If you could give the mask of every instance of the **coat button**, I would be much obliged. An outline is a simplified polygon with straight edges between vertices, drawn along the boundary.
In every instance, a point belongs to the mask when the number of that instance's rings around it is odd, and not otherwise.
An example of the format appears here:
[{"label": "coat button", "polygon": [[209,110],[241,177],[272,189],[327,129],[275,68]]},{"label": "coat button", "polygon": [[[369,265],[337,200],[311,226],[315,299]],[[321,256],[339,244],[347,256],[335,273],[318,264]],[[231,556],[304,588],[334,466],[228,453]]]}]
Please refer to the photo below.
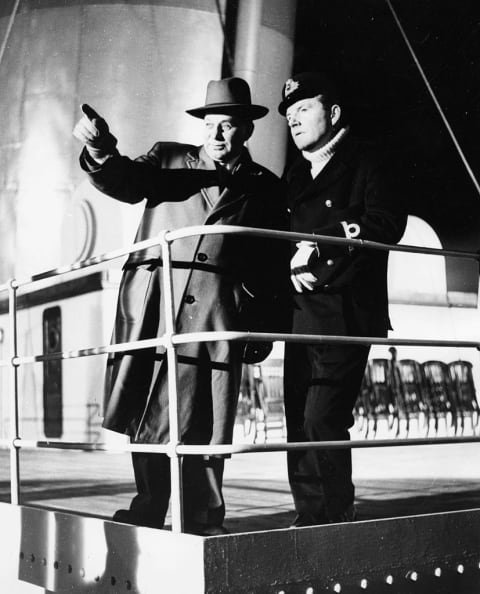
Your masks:
[{"label": "coat button", "polygon": [[208,256],[204,253],[199,253],[197,254],[197,258],[200,262],[204,262],[208,260]]},{"label": "coat button", "polygon": [[192,295],[187,295],[185,298],[185,302],[188,304],[193,304],[195,301],[195,297]]},{"label": "coat button", "polygon": [[332,206],[332,201],[329,199],[328,199],[325,201],[325,205],[327,208],[331,208]]},{"label": "coat button", "polygon": [[328,259],[326,263],[328,267],[329,266],[333,266],[334,265],[334,261],[332,259]]}]

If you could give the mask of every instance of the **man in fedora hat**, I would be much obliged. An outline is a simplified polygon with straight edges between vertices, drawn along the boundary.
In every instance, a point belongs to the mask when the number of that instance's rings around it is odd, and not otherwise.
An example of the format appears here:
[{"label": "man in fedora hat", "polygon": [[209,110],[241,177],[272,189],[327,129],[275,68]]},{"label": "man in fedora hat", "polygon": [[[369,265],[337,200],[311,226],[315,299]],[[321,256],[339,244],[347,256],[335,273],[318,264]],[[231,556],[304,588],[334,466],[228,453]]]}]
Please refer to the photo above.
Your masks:
[{"label": "man in fedora hat", "polygon": [[[146,202],[135,241],[153,237],[165,228],[171,230],[193,225],[236,225],[270,229],[284,229],[286,225],[283,185],[275,175],[252,161],[244,145],[254,131],[253,121],[266,115],[269,109],[252,103],[248,84],[240,78],[230,78],[208,83],[205,105],[187,111],[194,117],[204,119],[204,146],[158,142],[148,153],[133,160],[118,153],[116,140],[104,119],[86,104],[82,108],[84,113],[73,134],[85,144],[79,161],[95,188],[120,201],[130,203]],[[227,235],[210,235],[179,240],[172,244],[173,282],[176,332],[239,330],[272,331],[281,301],[281,280],[288,268],[288,260],[281,257],[283,243],[261,238]],[[232,439],[243,362],[256,362],[267,356],[272,345],[229,341],[184,344],[178,347],[178,382],[181,441],[186,444],[229,444]],[[134,443],[167,443],[169,439],[167,380],[165,349],[159,348],[115,354],[109,361],[104,428],[127,434]],[[125,265],[120,287],[113,342],[133,341],[161,336],[165,328],[161,272],[161,252],[159,245],[130,254]],[[208,535],[223,533],[225,509],[222,493],[223,457],[185,456],[183,460],[184,512],[186,531]],[[137,491],[129,510],[118,510],[114,520],[163,528],[170,495],[170,475],[169,458],[162,454],[134,453],[132,457]]]},{"label": "man in fedora hat", "polygon": [[[284,175],[288,188],[288,203],[291,213],[291,231],[342,238],[370,240],[392,244],[400,240],[406,224],[406,215],[399,190],[399,176],[392,171],[392,162],[368,143],[352,136],[347,123],[343,101],[333,80],[320,73],[306,72],[292,77],[284,84],[279,111],[286,119],[294,144],[301,153]],[[294,290],[293,333],[344,336],[386,337],[389,327],[387,284],[387,252],[350,246],[301,241],[296,246],[291,259],[291,279]],[[359,393],[370,348],[368,344],[351,343],[313,344],[288,342],[285,349],[285,400],[288,440],[297,442],[347,440],[353,421],[352,411]],[[288,453],[288,474],[297,514],[294,527],[354,520],[355,516],[350,449],[303,450]]]}]

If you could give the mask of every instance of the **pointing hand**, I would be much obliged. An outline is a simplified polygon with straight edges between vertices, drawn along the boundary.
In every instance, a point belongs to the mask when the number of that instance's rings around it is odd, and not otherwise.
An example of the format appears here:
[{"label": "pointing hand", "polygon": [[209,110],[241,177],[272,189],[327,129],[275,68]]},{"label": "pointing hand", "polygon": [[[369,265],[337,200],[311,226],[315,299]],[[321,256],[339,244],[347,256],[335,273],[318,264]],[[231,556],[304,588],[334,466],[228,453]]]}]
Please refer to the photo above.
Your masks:
[{"label": "pointing hand", "polygon": [[83,143],[92,158],[101,162],[106,158],[114,154],[117,140],[110,132],[107,122],[91,107],[87,104],[82,104],[81,108],[83,115],[76,125],[73,131],[73,135]]}]

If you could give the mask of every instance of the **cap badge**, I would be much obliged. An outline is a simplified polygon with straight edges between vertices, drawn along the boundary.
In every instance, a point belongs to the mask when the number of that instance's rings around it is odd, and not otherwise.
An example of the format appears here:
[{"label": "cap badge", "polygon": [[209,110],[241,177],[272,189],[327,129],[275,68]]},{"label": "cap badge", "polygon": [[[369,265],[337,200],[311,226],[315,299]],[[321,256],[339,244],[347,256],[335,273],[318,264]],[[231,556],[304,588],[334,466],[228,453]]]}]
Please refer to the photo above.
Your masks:
[{"label": "cap badge", "polygon": [[299,82],[292,79],[288,79],[285,84],[285,97],[286,97],[296,90],[299,86]]}]

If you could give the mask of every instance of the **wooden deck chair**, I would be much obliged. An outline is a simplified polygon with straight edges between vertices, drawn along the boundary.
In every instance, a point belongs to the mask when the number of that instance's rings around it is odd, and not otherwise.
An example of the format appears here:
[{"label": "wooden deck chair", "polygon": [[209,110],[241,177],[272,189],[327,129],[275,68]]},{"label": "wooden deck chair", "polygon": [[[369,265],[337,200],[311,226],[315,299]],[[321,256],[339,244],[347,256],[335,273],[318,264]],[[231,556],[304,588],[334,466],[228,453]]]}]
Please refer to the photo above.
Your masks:
[{"label": "wooden deck chair", "polygon": [[447,431],[449,426],[453,428],[455,433],[457,433],[458,425],[458,415],[456,397],[452,384],[448,367],[446,363],[434,360],[422,362],[421,366],[426,380],[428,401],[431,409],[434,421],[435,432],[438,433],[440,419],[444,418]]},{"label": "wooden deck chair", "polygon": [[472,372],[472,363],[461,360],[457,360],[448,364],[448,368],[451,381],[456,393],[456,398],[459,415],[460,415],[461,429],[462,435],[465,429],[465,419],[469,417],[471,422],[472,431],[475,431],[479,421],[479,407]]}]

